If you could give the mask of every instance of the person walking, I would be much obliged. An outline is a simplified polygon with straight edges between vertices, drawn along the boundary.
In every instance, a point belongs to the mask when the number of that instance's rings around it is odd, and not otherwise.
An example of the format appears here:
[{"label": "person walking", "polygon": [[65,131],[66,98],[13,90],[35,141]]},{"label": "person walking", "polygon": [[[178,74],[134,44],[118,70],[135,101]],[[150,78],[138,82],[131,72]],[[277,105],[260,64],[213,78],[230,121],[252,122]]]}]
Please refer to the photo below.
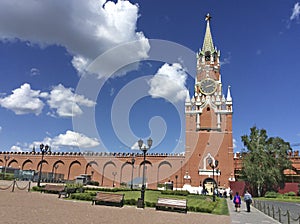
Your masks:
[{"label": "person walking", "polygon": [[247,190],[244,195],[244,200],[246,204],[247,210],[247,212],[250,212],[250,206],[252,202],[252,196]]},{"label": "person walking", "polygon": [[240,212],[241,201],[241,197],[240,197],[238,192],[237,191],[233,199],[233,203],[235,204],[236,212]]}]

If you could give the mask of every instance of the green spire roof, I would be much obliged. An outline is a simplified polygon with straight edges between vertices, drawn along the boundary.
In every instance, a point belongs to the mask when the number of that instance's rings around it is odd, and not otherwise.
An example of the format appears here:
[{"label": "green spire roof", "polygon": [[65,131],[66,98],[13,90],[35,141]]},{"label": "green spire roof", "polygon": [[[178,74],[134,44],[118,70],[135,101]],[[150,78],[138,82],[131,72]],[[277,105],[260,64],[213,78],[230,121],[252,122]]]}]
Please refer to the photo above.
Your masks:
[{"label": "green spire roof", "polygon": [[208,13],[205,19],[207,22],[206,30],[203,44],[202,51],[203,54],[208,51],[212,53],[214,53],[215,49],[214,48],[212,37],[210,29],[210,21],[211,17]]}]

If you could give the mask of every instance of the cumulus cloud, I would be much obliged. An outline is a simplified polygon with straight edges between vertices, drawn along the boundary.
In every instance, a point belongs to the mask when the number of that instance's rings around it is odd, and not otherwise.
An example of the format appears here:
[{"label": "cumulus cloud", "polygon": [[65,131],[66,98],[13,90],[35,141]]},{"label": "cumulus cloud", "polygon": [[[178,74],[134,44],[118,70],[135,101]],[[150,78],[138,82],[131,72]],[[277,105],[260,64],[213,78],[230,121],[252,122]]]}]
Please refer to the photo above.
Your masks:
[{"label": "cumulus cloud", "polygon": [[12,91],[12,94],[6,97],[2,98],[0,98],[0,105],[5,108],[9,109],[15,112],[15,114],[19,115],[24,114],[34,113],[35,115],[39,115],[42,111],[44,104],[42,100],[40,98],[46,97],[49,94],[45,93],[42,93],[38,90],[32,90],[30,84],[26,83],[21,86],[21,87],[16,89]]},{"label": "cumulus cloud", "polygon": [[102,0],[87,0],[83,1],[73,0],[64,1],[58,0],[45,0],[41,1],[31,0],[22,1],[16,0],[0,0],[0,40],[5,41],[15,41],[16,39],[27,42],[30,45],[37,45],[44,47],[51,45],[63,46],[73,56],[72,63],[79,73],[84,73],[86,66],[99,55],[106,51],[120,44],[132,41],[142,41],[137,44],[137,49],[127,52],[128,56],[133,55],[137,55],[142,58],[146,56],[149,49],[149,43],[142,32],[138,32],[136,26],[139,15],[138,12],[139,9],[137,4],[133,4],[128,1],[118,0],[117,2]]},{"label": "cumulus cloud", "polygon": [[149,81],[150,88],[149,93],[153,98],[160,98],[158,97],[164,98],[170,101],[171,102],[177,102],[185,99],[186,98],[187,90],[185,86],[186,81],[187,77],[187,73],[186,72],[180,64],[178,63],[169,64],[165,63]]},{"label": "cumulus cloud", "polygon": [[290,17],[290,20],[299,20],[300,10],[300,3],[298,2],[296,3],[295,3],[292,14]]},{"label": "cumulus cloud", "polygon": [[71,88],[66,88],[61,84],[59,84],[52,89],[49,95],[49,99],[47,101],[48,104],[51,109],[55,109],[55,114],[52,113],[52,115],[57,115],[60,117],[72,117],[77,116],[82,114],[82,111],[80,107],[81,106],[91,107],[95,105],[95,102],[88,99],[81,95],[75,94],[73,89]]},{"label": "cumulus cloud", "polygon": [[98,139],[94,138],[90,138],[85,135],[81,133],[76,132],[69,130],[67,130],[65,134],[60,134],[52,139],[46,139],[47,142],[49,142],[49,145],[59,147],[59,146],[68,147],[90,148],[96,147],[100,145]]},{"label": "cumulus cloud", "polygon": [[46,99],[49,106],[49,108],[53,111],[48,113],[52,116],[67,117],[71,117],[78,116],[82,114],[81,106],[92,107],[97,103],[86,98],[82,95],[75,94],[73,89],[64,87],[62,84],[53,87],[50,93],[46,92],[42,92],[39,90],[32,90],[30,84],[25,83],[19,88],[13,90],[11,95],[1,98],[0,99],[0,106],[13,111],[18,115],[27,114],[34,113],[32,114],[38,115],[41,113],[45,105],[46,104],[42,101]]},{"label": "cumulus cloud", "polygon": [[[138,143],[139,142],[135,142],[131,147],[131,150],[140,150]],[[142,148],[146,147],[147,148],[149,147],[144,143],[143,142]]]},{"label": "cumulus cloud", "polygon": [[10,149],[11,152],[22,152],[23,151],[20,146],[12,146]]}]

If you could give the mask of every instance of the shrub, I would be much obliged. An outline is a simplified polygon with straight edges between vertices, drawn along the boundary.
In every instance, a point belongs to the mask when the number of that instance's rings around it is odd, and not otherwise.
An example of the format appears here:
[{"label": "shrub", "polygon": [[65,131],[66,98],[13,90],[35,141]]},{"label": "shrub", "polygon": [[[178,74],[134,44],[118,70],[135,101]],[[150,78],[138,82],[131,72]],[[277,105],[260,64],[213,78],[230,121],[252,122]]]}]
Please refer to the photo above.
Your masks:
[{"label": "shrub", "polygon": [[[8,173],[6,173],[4,177],[5,180],[14,180],[15,179],[14,174]],[[2,173],[2,175],[3,175],[3,174]]]},{"label": "shrub", "polygon": [[127,187],[127,183],[123,182],[121,182],[120,185],[121,187],[126,188]]},{"label": "shrub", "polygon": [[41,191],[42,189],[42,188],[37,186],[33,186],[31,189],[34,191]]},{"label": "shrub", "polygon": [[294,192],[288,192],[283,195],[287,196],[296,196],[296,193]]},{"label": "shrub", "polygon": [[176,195],[185,196],[189,195],[189,192],[187,191],[171,191],[165,190],[160,192],[162,193],[160,194],[171,195]]},{"label": "shrub", "polygon": [[68,188],[83,188],[83,184],[75,183],[67,183],[66,186]]},{"label": "shrub", "polygon": [[137,200],[133,199],[125,199],[124,202],[124,204],[129,205],[137,205]]},{"label": "shrub", "polygon": [[145,201],[146,208],[147,207],[155,207],[156,205],[156,203],[154,202]]},{"label": "shrub", "polygon": [[267,191],[264,197],[267,198],[277,198],[278,194],[278,193],[272,191],[268,191],[268,193]]},{"label": "shrub", "polygon": [[72,199],[79,200],[92,201],[93,197],[90,193],[73,193],[75,194],[71,194],[70,197]]},{"label": "shrub", "polygon": [[161,183],[158,183],[157,186],[159,188],[165,187],[165,184]]},{"label": "shrub", "polygon": [[88,185],[99,186],[99,182],[97,181],[90,181],[87,183]]}]

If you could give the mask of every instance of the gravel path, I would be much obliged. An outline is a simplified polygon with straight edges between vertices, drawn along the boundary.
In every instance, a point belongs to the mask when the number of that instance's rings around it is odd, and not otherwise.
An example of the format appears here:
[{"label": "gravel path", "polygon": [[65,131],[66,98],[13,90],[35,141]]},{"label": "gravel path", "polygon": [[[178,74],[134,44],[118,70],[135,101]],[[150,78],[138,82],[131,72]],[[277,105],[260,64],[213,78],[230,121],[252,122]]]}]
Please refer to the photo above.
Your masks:
[{"label": "gravel path", "polygon": [[56,195],[48,194],[43,194],[36,192],[29,192],[16,190],[15,192],[0,190],[0,224],[33,224],[37,223],[42,224],[57,224],[67,223],[70,224],[91,224],[95,223],[100,224],[117,224],[122,223],[129,224],[166,224],[164,223],[175,224],[190,223],[188,224],[201,223],[227,224],[232,223],[229,216],[212,215],[210,214],[189,212],[185,214],[173,212],[157,211],[152,208],[141,209],[131,206],[125,206],[122,208],[107,206],[96,205],[92,206],[90,202],[82,202],[60,199]]}]

